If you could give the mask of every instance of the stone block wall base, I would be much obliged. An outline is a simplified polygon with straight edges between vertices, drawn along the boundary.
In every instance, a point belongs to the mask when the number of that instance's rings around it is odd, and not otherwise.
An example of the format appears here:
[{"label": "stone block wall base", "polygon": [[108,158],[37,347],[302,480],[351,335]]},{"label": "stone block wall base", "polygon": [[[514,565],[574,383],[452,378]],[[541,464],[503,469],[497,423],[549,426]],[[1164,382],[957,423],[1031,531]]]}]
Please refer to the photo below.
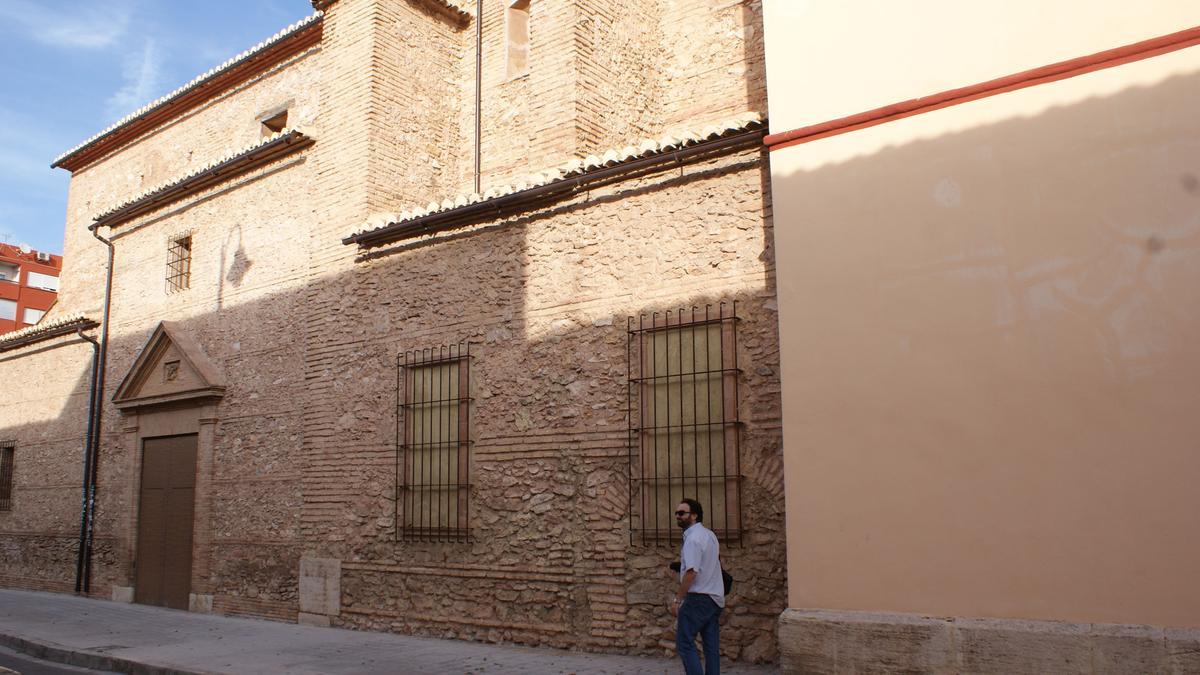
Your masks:
[{"label": "stone block wall base", "polygon": [[1166,673],[1179,674],[1200,672],[1200,628],[1167,628],[1138,625],[1095,624],[1005,619],[935,618],[909,614],[788,609],[779,618],[779,639],[784,673],[885,673],[908,672],[943,673]]},{"label": "stone block wall base", "polygon": [[189,594],[189,611],[200,613],[213,613],[213,595],[209,594]]},{"label": "stone block wall base", "polygon": [[340,612],[341,560],[335,559],[301,557],[299,568],[299,601],[301,614],[317,614],[336,617]]},{"label": "stone block wall base", "polygon": [[329,615],[298,612],[297,624],[304,625],[322,627],[330,627],[331,623]]},{"label": "stone block wall base", "polygon": [[114,586],[111,587],[111,599],[115,602],[132,603],[134,600],[134,588],[125,586]]}]

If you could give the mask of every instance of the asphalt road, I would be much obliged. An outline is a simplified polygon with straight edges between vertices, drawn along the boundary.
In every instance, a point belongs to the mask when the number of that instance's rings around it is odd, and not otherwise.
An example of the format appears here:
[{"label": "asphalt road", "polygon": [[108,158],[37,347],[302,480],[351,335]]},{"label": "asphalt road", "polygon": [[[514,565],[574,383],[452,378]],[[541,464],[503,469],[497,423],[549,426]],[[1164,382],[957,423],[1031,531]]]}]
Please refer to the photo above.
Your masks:
[{"label": "asphalt road", "polygon": [[104,673],[109,671],[101,671],[91,670],[35,659],[24,654],[4,647],[0,647],[0,675],[10,675],[15,672],[21,675],[78,675],[86,673]]}]

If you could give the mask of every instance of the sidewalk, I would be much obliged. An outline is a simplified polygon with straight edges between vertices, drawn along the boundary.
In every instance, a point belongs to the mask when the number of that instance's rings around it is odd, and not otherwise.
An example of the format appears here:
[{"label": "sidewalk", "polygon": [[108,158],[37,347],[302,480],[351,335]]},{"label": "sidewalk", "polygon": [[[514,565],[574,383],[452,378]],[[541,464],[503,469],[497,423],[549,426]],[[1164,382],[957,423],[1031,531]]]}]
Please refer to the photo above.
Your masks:
[{"label": "sidewalk", "polygon": [[[582,653],[550,649],[517,647],[302,626],[269,621],[199,614],[50,593],[0,590],[0,644],[46,659],[101,670],[142,673],[414,673],[425,675],[460,673],[501,674],[675,674],[683,672],[678,660]],[[722,672],[734,675],[764,675],[777,672],[777,668],[723,664]]]}]

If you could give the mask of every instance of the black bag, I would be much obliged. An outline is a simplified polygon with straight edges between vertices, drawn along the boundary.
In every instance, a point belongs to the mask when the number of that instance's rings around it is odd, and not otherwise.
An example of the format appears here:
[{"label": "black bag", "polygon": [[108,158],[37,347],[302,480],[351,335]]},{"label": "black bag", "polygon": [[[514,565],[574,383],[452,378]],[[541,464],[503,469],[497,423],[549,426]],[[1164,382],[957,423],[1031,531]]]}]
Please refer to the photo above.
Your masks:
[{"label": "black bag", "polygon": [[[734,581],[734,577],[722,567],[722,577],[724,592],[727,597],[731,592]],[[671,570],[677,573],[681,570],[681,565],[679,561],[674,561],[669,564]]]}]

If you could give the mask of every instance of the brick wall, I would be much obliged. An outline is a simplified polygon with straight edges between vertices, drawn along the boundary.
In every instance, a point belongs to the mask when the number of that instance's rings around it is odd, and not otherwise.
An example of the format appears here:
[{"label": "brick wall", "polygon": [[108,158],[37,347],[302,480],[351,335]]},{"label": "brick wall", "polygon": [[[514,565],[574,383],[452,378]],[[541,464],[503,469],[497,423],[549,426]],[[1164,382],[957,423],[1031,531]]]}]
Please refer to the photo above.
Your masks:
[{"label": "brick wall", "polygon": [[[36,386],[6,387],[0,401],[0,441],[15,441],[12,510],[0,511],[0,585],[56,591],[73,590],[80,519],[80,507],[87,396],[92,351],[89,345],[73,337],[63,337],[31,347],[0,353],[0,379],[7,383],[36,382]],[[100,536],[97,545],[107,549],[110,537]]]}]

